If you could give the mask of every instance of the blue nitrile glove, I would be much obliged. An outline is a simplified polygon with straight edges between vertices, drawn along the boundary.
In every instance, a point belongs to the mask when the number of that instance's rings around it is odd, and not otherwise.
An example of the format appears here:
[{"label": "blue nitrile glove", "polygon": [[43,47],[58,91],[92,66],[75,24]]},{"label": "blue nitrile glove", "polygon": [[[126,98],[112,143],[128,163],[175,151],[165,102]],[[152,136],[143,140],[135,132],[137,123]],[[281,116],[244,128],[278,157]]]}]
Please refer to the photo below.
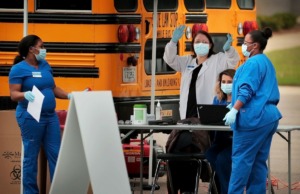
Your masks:
[{"label": "blue nitrile glove", "polygon": [[185,25],[181,25],[175,29],[173,33],[172,40],[171,38],[172,42],[177,43],[184,33]]},{"label": "blue nitrile glove", "polygon": [[230,111],[232,107],[232,103],[229,104],[225,107],[228,108]]},{"label": "blue nitrile glove", "polygon": [[34,94],[30,91],[28,91],[24,93],[24,98],[30,102],[33,102],[35,98]]},{"label": "blue nitrile glove", "polygon": [[72,93],[68,93],[67,97],[68,97],[69,100],[72,99],[73,95]]},{"label": "blue nitrile glove", "polygon": [[231,34],[227,34],[227,40],[224,45],[223,48],[224,51],[228,51],[229,50],[233,40]]},{"label": "blue nitrile glove", "polygon": [[234,123],[236,119],[236,114],[239,112],[233,107],[225,116],[223,120],[224,122],[225,120],[225,125],[230,125]]}]

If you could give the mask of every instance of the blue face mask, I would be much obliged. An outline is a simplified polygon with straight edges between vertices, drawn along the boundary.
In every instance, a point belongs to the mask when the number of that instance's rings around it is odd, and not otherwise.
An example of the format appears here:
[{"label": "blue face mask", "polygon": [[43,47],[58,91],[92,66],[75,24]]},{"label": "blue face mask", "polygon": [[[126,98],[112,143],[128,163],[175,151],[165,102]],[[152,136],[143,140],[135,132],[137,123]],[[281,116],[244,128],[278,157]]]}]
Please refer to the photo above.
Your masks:
[{"label": "blue face mask", "polygon": [[195,54],[196,52],[197,56],[206,56],[209,52],[209,44],[203,43],[195,43],[194,46]]},{"label": "blue face mask", "polygon": [[38,62],[39,61],[44,60],[46,56],[46,49],[37,49],[39,50],[39,54],[35,54],[35,56]]},{"label": "blue face mask", "polygon": [[231,94],[232,92],[232,84],[225,84],[221,83],[221,90],[226,94]]}]

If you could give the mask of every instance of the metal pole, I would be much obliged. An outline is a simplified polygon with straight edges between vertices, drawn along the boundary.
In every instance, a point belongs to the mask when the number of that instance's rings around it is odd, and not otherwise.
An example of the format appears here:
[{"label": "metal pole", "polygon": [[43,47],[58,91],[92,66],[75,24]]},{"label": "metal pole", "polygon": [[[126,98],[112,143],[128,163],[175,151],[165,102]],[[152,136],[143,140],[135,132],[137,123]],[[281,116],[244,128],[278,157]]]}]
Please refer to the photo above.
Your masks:
[{"label": "metal pole", "polygon": [[288,189],[289,189],[288,193],[291,194],[291,131],[288,131]]},{"label": "metal pole", "polygon": [[[23,11],[23,37],[27,36],[28,32],[28,1],[26,0],[24,0]],[[20,190],[20,194],[23,194],[23,183],[22,179],[23,171],[23,167],[24,151],[23,143],[22,141],[21,156],[21,179]]]},{"label": "metal pole", "polygon": [[[156,50],[157,32],[157,10],[158,0],[154,0],[153,15],[153,31],[152,50],[152,62],[151,81],[151,115],[154,115],[154,110],[155,92],[155,86],[156,80],[155,82],[156,66]],[[152,181],[152,173],[153,155],[153,135],[151,135],[150,138],[150,146],[149,161],[149,165],[148,184],[151,185]]]},{"label": "metal pole", "polygon": [[28,32],[28,4],[27,0],[24,0],[23,16],[23,37],[27,36]]}]

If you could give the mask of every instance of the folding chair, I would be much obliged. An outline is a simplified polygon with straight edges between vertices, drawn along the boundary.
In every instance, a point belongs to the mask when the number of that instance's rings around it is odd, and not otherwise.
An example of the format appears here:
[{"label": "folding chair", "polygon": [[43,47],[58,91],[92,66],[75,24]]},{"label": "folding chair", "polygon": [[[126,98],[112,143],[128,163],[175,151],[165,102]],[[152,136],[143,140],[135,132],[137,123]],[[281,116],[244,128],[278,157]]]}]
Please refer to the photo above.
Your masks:
[{"label": "folding chair", "polygon": [[[151,194],[153,194],[155,190],[155,186],[157,185],[158,176],[160,168],[160,166],[162,162],[166,162],[169,180],[169,183],[172,190],[173,188],[173,186],[171,173],[169,173],[169,161],[196,161],[198,164],[195,182],[195,186],[194,193],[196,194],[198,193],[199,181],[201,173],[202,163],[202,162],[206,162],[208,164],[210,175],[210,181],[208,191],[208,193],[210,193],[212,186],[214,182],[214,178],[215,172],[211,170],[210,164],[209,163],[206,159],[204,153],[186,153],[182,154],[174,153],[163,153],[165,154],[161,154],[157,155],[158,162],[156,167],[155,174],[152,185]],[[174,190],[171,194],[175,194]]]}]

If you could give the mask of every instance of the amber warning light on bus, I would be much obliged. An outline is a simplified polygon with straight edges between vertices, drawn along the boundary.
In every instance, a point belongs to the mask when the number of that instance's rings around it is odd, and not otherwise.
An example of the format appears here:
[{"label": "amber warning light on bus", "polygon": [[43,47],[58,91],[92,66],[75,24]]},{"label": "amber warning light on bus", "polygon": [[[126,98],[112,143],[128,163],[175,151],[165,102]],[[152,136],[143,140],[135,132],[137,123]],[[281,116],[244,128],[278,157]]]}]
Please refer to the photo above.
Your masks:
[{"label": "amber warning light on bus", "polygon": [[[246,36],[246,34],[247,34],[252,31],[255,30],[259,29],[258,28],[258,25],[256,21],[245,21],[243,25],[243,35]],[[239,34],[241,34],[240,32],[239,30]]]},{"label": "amber warning light on bus", "polygon": [[134,42],[132,41],[137,40],[138,40],[140,36],[140,31],[137,27],[133,27],[135,26],[131,24],[129,25],[120,25],[118,29],[118,39],[120,43]]}]

